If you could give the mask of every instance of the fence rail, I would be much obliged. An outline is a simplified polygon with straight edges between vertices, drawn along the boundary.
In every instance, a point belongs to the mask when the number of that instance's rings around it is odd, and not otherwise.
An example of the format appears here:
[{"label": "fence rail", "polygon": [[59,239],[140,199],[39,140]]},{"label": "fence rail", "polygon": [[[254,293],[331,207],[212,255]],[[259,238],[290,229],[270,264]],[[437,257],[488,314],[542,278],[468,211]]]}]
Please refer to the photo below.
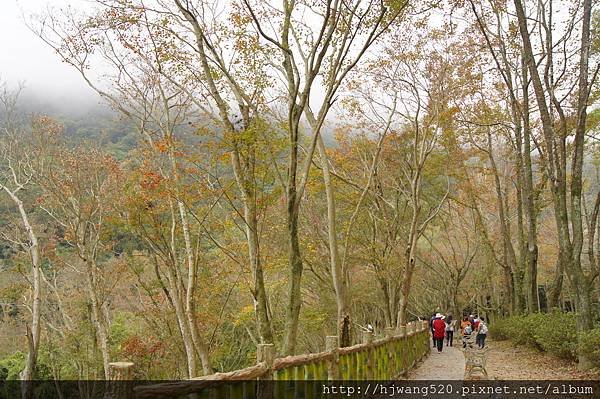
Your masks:
[{"label": "fence rail", "polygon": [[[257,350],[257,364],[240,370],[193,378],[189,380],[133,387],[132,396],[136,398],[173,397],[196,393],[203,397],[213,397],[207,393],[210,387],[216,392],[216,397],[243,398],[257,397],[254,394],[261,389],[261,382],[271,381],[350,380],[391,380],[409,371],[430,351],[430,346],[427,321],[410,323],[397,329],[386,329],[386,337],[374,341],[373,332],[363,332],[363,343],[348,347],[339,348],[338,336],[326,336],[326,348],[325,352],[275,358],[275,347],[271,344],[259,344]],[[287,389],[285,383],[262,385],[271,387],[275,386],[279,389]],[[302,392],[302,397],[314,397],[314,393]],[[263,394],[262,397],[272,397],[273,393]],[[285,393],[279,392],[277,397],[286,397]]]}]

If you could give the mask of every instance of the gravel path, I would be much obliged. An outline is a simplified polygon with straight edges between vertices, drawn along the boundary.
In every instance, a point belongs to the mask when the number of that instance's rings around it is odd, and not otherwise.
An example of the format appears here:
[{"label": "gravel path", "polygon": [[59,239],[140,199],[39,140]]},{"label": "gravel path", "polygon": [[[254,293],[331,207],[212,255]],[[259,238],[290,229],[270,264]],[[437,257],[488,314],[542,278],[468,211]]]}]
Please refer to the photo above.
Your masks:
[{"label": "gravel path", "polygon": [[[533,349],[515,345],[509,341],[496,341],[490,340],[485,342],[488,350],[487,366],[486,368],[490,379],[516,380],[574,380],[598,379],[600,375],[593,371],[589,372],[578,371],[575,363],[560,359]],[[458,346],[450,347],[444,346],[442,354],[438,353],[436,349],[432,348],[431,353],[413,370],[405,378],[409,380],[462,380],[464,376],[465,361],[459,340]]]},{"label": "gravel path", "polygon": [[[414,370],[408,373],[407,379],[414,380],[462,380],[464,376],[465,361],[463,353],[460,347],[460,340],[458,346],[444,346],[443,351],[439,354],[436,349],[432,348],[430,355]],[[455,339],[455,345],[458,344]]]}]

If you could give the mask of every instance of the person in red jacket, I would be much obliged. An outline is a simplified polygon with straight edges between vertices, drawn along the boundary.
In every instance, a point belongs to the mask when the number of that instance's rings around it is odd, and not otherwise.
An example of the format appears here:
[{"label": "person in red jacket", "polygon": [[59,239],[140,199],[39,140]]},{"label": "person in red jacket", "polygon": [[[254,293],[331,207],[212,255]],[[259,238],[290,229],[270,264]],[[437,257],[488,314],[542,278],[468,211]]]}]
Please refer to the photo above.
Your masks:
[{"label": "person in red jacket", "polygon": [[437,346],[438,353],[441,353],[443,348],[443,343],[445,335],[445,331],[446,325],[444,321],[444,316],[439,313],[437,313],[434,320],[432,324],[433,330],[433,338],[436,343],[436,348]]}]

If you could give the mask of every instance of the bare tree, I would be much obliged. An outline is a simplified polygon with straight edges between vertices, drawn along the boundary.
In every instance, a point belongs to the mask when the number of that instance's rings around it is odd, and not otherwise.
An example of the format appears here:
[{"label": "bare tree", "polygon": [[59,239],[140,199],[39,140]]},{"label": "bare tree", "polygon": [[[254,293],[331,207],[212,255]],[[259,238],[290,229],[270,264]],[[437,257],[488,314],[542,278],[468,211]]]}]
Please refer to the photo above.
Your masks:
[{"label": "bare tree", "polygon": [[[534,22],[543,30],[540,38],[543,64],[540,68],[540,58],[535,52],[532,42],[532,34],[528,23],[526,2],[515,0],[514,4],[525,58],[529,71],[542,125],[543,141],[539,147],[545,171],[549,178],[556,223],[559,235],[558,239],[561,260],[574,292],[579,311],[578,333],[593,328],[591,296],[592,283],[599,273],[596,268],[585,270],[580,260],[584,241],[582,209],[584,149],[588,103],[590,88],[600,65],[591,66],[592,76],[590,80],[590,31],[592,8],[592,0],[578,1],[570,11],[564,34],[558,41],[565,50],[559,59],[555,58],[556,43],[553,36],[554,2],[536,2],[537,12],[541,17]],[[576,81],[569,81],[564,72],[572,66],[569,60],[574,53],[580,56],[575,68]],[[568,115],[565,109],[565,101],[573,90],[577,91],[573,115]],[[585,353],[579,353],[579,364],[581,368],[590,368],[590,363]],[[569,151],[567,141],[571,134],[573,151]],[[570,157],[570,182],[569,184],[567,164]],[[575,43],[576,32],[579,32],[579,40]]]},{"label": "bare tree", "polygon": [[[34,186],[37,173],[47,160],[43,153],[43,142],[52,140],[60,129],[60,125],[46,117],[39,117],[32,120],[29,130],[25,127],[19,117],[17,105],[20,89],[11,92],[4,84],[0,96],[0,102],[2,106],[2,132],[0,138],[0,188],[15,205],[26,237],[22,240],[14,238],[16,244],[28,254],[31,264],[31,310],[32,314],[31,325],[26,325],[26,332],[28,347],[28,353],[25,367],[21,374],[21,379],[25,381],[35,379],[36,375],[37,358],[40,344],[41,324],[42,290],[41,251],[37,232],[31,217],[30,211],[24,201],[26,191]],[[25,382],[22,391],[23,397],[27,398],[32,395],[31,386]]]}]

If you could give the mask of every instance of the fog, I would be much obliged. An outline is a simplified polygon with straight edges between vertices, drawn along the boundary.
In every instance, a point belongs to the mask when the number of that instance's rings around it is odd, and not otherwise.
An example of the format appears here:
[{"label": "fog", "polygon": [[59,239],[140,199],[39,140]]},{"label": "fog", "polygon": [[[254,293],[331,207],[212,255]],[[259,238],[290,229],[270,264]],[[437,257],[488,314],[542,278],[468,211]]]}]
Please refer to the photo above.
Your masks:
[{"label": "fog", "polygon": [[89,2],[85,0],[0,0],[2,4],[2,12],[0,12],[0,80],[6,82],[11,88],[21,84],[25,86],[20,102],[27,108],[33,108],[41,112],[52,112],[81,114],[97,106],[100,101],[96,95],[85,83],[77,71],[61,61],[57,54],[28,29],[26,22],[34,14],[42,13],[49,8],[58,8],[72,5],[79,8],[89,6]]}]

